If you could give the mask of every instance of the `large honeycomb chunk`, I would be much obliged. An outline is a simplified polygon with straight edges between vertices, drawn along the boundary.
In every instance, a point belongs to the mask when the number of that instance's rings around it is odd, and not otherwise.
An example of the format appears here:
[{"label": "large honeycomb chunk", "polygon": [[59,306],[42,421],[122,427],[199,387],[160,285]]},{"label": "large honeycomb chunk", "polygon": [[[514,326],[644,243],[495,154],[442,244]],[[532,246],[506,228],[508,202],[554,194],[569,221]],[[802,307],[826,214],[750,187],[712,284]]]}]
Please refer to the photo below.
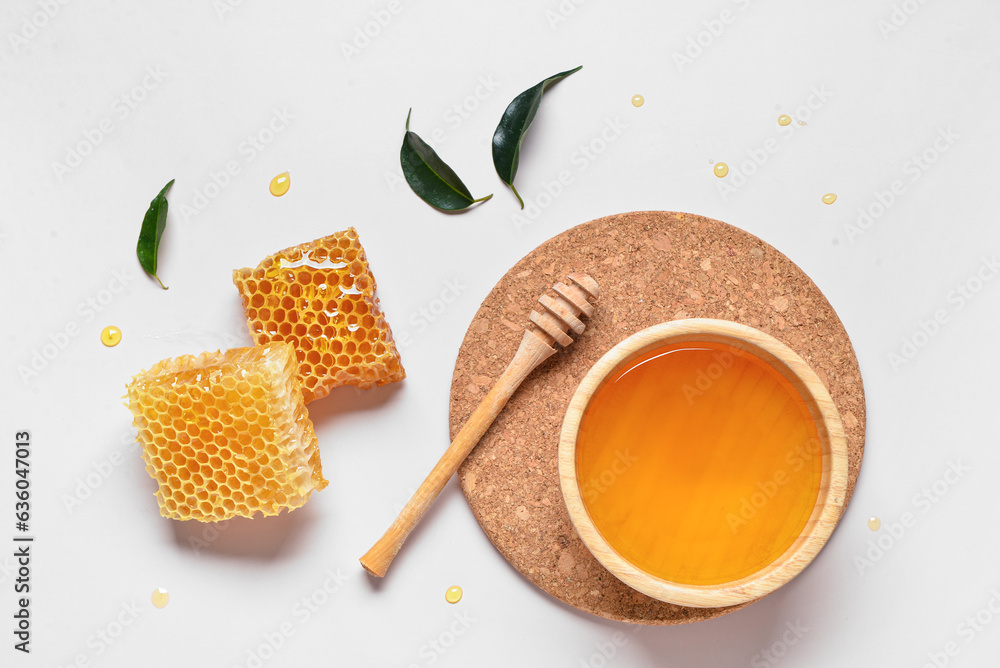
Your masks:
[{"label": "large honeycomb chunk", "polygon": [[244,268],[233,272],[233,280],[241,294],[251,334],[259,345],[273,341],[287,341],[295,347],[299,364],[299,374],[306,403],[326,395],[335,387],[349,385],[365,388],[402,380],[405,376],[398,351],[376,295],[376,282],[370,271],[364,249],[359,242],[356,230],[352,227],[345,231],[275,253],[261,262],[256,269]]},{"label": "large honeycomb chunk", "polygon": [[135,377],[128,388],[128,397],[148,473],[158,482],[157,498],[162,516],[179,520],[220,521],[236,516],[276,515],[283,509],[293,510],[305,504],[312,491],[325,488],[316,436],[303,402],[294,350],[287,342],[184,357],[161,361]]}]

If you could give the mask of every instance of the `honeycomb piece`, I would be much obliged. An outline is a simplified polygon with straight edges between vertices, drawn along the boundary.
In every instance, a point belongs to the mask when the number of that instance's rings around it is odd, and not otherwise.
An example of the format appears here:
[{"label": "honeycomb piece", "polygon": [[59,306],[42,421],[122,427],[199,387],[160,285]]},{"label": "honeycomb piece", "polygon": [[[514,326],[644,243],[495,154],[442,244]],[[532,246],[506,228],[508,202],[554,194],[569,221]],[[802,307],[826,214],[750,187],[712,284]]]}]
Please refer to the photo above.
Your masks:
[{"label": "honeycomb piece", "polygon": [[158,483],[157,497],[162,516],[179,520],[220,521],[236,516],[273,515],[302,506],[314,490],[322,490],[328,483],[323,478],[316,436],[303,402],[293,347],[281,342],[266,345],[164,360],[133,378],[127,393],[147,471]]},{"label": "honeycomb piece", "polygon": [[402,380],[405,374],[391,331],[382,314],[376,293],[376,285],[355,228],[275,253],[261,262],[256,269],[245,268],[233,271],[233,280],[241,294],[251,334],[258,344],[274,341],[287,341],[295,347],[305,403],[326,396],[335,386],[350,385],[365,388]]}]

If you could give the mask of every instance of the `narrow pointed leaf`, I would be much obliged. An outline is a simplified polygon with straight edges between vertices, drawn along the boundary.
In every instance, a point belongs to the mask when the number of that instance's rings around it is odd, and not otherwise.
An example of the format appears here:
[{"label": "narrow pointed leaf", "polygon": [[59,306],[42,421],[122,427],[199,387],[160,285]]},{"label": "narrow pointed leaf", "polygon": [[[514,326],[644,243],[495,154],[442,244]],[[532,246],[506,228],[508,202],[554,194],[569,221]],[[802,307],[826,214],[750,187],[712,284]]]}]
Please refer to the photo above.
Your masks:
[{"label": "narrow pointed leaf", "polygon": [[143,220],[136,251],[139,262],[146,273],[155,278],[163,289],[167,289],[157,275],[157,260],[159,243],[165,228],[168,206],[166,193],[175,181],[171,180],[151,202]]},{"label": "narrow pointed leaf", "polygon": [[499,176],[512,190],[523,208],[524,204],[514,185],[514,180],[518,167],[520,150],[523,139],[536,115],[543,95],[549,86],[581,69],[580,65],[579,67],[551,76],[518,95],[506,109],[494,134],[492,142],[492,152],[494,165]]},{"label": "narrow pointed leaf", "polygon": [[490,199],[493,194],[477,199],[473,198],[469,190],[453,170],[415,133],[409,130],[410,113],[407,115],[406,130],[400,153],[400,161],[404,176],[415,193],[422,199],[434,207],[447,211],[457,211],[466,209],[473,204]]}]

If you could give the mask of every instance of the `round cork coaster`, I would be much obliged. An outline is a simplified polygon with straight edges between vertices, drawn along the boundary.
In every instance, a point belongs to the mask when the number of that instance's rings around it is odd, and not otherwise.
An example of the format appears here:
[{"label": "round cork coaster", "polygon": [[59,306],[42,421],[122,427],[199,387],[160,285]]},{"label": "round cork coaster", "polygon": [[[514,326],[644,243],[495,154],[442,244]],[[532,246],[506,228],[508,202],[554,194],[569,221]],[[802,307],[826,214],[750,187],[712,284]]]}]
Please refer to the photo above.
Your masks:
[{"label": "round cork coaster", "polygon": [[860,471],[865,439],[865,399],[858,363],[844,326],[817,286],[788,258],[755,236],[722,222],[690,214],[667,212],[634,212],[593,220],[556,236],[526,255],[499,281],[474,317],[458,354],[451,391],[450,424],[452,439],[514,355],[536,298],[571,272],[587,272],[602,288],[595,315],[580,339],[547,360],[525,380],[459,471],[462,489],[480,525],[505,558],[536,586],[577,609],[614,620],[643,624],[682,624],[718,617],[750,604],[714,609],[690,608],[657,601],[629,588],[603,567],[586,548],[571,523],[561,495],[557,466],[557,451],[561,425],[568,403],[584,373],[607,351],[629,335],[660,322],[693,317],[726,319],[755,327],[781,340],[809,363],[829,390],[844,421],[849,451],[849,499]]}]

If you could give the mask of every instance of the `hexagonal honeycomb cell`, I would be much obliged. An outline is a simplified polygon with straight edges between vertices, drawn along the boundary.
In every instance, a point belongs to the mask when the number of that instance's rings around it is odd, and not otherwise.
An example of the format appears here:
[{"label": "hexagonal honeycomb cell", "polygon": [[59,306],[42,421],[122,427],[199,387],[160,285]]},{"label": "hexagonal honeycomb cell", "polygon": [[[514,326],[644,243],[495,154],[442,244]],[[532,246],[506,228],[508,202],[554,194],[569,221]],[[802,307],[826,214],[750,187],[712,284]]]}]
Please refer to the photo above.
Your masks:
[{"label": "hexagonal honeycomb cell", "polygon": [[241,294],[250,332],[258,344],[274,341],[287,341],[295,347],[299,366],[299,374],[306,403],[326,395],[335,387],[346,385],[368,388],[402,380],[405,376],[399,353],[376,296],[376,281],[369,268],[365,252],[358,239],[357,231],[353,228],[278,252],[266,258],[254,269],[245,268],[233,271],[233,280]]},{"label": "hexagonal honeycomb cell", "polygon": [[219,521],[237,516],[276,515],[283,509],[293,510],[305,504],[312,492],[325,488],[316,436],[303,401],[294,349],[287,343],[277,342],[268,345],[166,359],[134,377],[128,388],[128,398],[147,471],[156,481],[161,516],[180,520]]}]

